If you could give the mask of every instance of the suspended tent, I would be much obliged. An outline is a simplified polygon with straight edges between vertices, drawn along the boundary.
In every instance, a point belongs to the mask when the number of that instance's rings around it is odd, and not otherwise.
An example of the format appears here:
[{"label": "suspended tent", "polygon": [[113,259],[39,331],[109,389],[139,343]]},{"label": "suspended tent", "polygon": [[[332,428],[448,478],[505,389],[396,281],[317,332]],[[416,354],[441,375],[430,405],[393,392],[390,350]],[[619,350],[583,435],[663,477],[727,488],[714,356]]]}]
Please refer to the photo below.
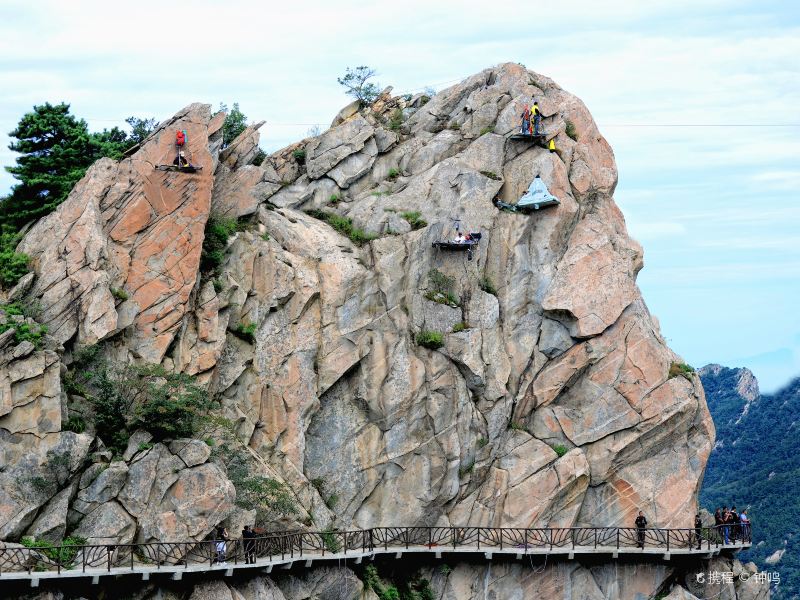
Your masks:
[{"label": "suspended tent", "polygon": [[507,204],[497,199],[493,200],[496,207],[514,212],[529,212],[560,204],[559,200],[549,192],[546,186],[538,174],[536,176],[525,193],[516,204]]},{"label": "suspended tent", "polygon": [[177,151],[176,157],[171,164],[164,164],[156,165],[156,170],[167,171],[172,171],[192,173],[202,170],[202,166],[195,166],[184,156],[183,149],[188,138],[186,130],[177,130],[176,133],[175,143]]},{"label": "suspended tent", "polygon": [[454,223],[455,236],[451,239],[442,239],[432,242],[433,247],[441,250],[457,252],[467,252],[467,259],[471,261],[473,258],[473,248],[477,246],[482,236],[481,232],[472,232],[462,235],[460,231],[460,220],[455,218]]}]

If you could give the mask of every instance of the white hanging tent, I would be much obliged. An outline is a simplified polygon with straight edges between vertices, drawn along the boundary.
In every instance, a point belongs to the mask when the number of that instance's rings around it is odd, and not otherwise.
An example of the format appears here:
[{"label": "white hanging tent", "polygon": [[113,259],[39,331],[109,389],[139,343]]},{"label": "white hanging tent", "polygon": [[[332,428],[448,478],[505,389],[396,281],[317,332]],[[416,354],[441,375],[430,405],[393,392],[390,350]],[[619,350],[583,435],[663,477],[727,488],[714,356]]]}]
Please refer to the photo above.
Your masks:
[{"label": "white hanging tent", "polygon": [[558,205],[560,202],[556,197],[551,194],[538,174],[534,179],[525,193],[516,204],[512,205],[504,203],[498,200],[493,203],[499,208],[514,211],[527,211],[538,210],[550,206]]}]

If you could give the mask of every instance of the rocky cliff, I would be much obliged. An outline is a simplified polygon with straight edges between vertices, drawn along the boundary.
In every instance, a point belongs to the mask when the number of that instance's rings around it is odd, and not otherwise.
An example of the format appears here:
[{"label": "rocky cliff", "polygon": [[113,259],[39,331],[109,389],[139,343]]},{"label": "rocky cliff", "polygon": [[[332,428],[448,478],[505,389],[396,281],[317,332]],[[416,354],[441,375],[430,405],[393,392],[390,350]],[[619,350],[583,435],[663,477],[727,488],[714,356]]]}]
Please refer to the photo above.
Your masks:
[{"label": "rocky cliff", "polygon": [[[547,78],[513,63],[491,68],[435,95],[392,97],[389,89],[370,107],[348,106],[327,131],[255,162],[259,126],[252,126],[222,150],[221,118],[204,105],[191,105],[164,123],[128,159],[97,162],[58,209],[29,230],[18,249],[32,257],[35,273],[11,293],[39,309],[36,319],[49,329],[42,348],[5,345],[0,382],[0,433],[2,437],[0,532],[10,542],[27,533],[75,531],[92,540],[200,539],[225,518],[237,520],[234,487],[216,460],[192,440],[153,443],[140,431],[113,462],[95,437],[89,412],[85,433],[64,432],[62,425],[82,404],[60,379],[83,348],[95,346],[113,364],[158,364],[168,373],[189,374],[217,400],[215,414],[233,424],[236,437],[249,453],[256,471],[288,486],[298,507],[293,526],[472,525],[520,527],[631,524],[635,511],[644,510],[653,525],[687,527],[695,513],[697,492],[715,435],[698,377],[668,376],[677,356],[668,348],[635,283],[643,257],[612,197],[618,176],[612,152],[583,103]],[[574,564],[537,576],[509,571],[502,597],[529,597],[547,578],[560,577],[556,598],[631,597],[656,591],[670,574],[666,567],[654,567],[634,582],[635,565],[622,565],[608,572]],[[491,200],[516,201],[538,173],[561,204],[530,215],[500,213]],[[509,139],[530,96],[537,96],[554,151]],[[211,271],[202,261],[204,235],[214,219],[238,219],[239,226]],[[464,229],[483,234],[473,259],[432,248],[432,242],[452,236],[456,218]],[[187,129],[191,162],[203,169],[193,174],[154,170],[155,165],[172,162],[174,129]],[[448,597],[486,599],[485,568],[462,568]],[[31,495],[22,473],[52,469],[53,450],[66,457],[59,481]],[[418,343],[433,333],[435,349]]]}]

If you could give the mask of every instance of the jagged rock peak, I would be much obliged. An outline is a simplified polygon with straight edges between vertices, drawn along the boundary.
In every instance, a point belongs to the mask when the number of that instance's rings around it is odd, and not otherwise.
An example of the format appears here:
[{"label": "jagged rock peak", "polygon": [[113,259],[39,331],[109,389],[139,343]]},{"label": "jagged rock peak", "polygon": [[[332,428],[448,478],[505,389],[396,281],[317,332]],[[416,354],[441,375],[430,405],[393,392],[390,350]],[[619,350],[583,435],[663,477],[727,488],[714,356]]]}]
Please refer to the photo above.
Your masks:
[{"label": "jagged rock peak", "polygon": [[[119,162],[99,160],[56,211],[35,225],[20,245],[32,257],[36,274],[27,297],[40,303],[42,320],[67,351],[100,341],[111,360],[159,363],[168,370],[193,375],[213,394],[261,473],[289,484],[298,506],[297,526],[464,525],[519,527],[631,524],[636,510],[644,510],[653,526],[689,527],[696,510],[696,494],[715,435],[698,377],[669,377],[670,364],[681,360],[668,348],[635,283],[643,257],[612,197],[618,176],[612,152],[583,103],[547,78],[510,62],[485,70],[433,96],[392,96],[388,89],[371,105],[342,111],[329,130],[274,153],[255,165],[259,127],[250,127],[220,155],[222,118],[195,104],[164,123],[133,155]],[[138,507],[120,538],[156,539],[167,530],[200,537],[215,524],[198,520],[162,493],[150,508]],[[216,268],[201,273],[202,231],[211,216],[240,219]],[[492,201],[516,202],[537,174],[561,203],[529,215],[499,211]],[[510,139],[530,98],[539,100],[545,137],[556,149]],[[187,129],[192,162],[204,168],[193,174],[154,170],[174,157],[174,128]],[[452,237],[456,218],[463,229],[483,234],[470,262],[463,253],[439,251],[431,243]],[[227,480],[215,474],[214,516],[221,519],[232,511]],[[39,509],[20,515],[6,512],[7,531],[24,532]],[[190,466],[163,444],[154,455],[191,473],[212,465]],[[147,519],[165,506],[172,507],[169,528]],[[101,539],[116,507],[110,501],[95,530]],[[669,573],[666,566],[647,581],[649,595]],[[569,578],[588,581],[589,571],[577,565]],[[73,400],[52,390],[66,415]],[[130,479],[136,460],[113,474]],[[114,501],[125,506],[123,488]],[[470,573],[452,584],[467,585]]]}]

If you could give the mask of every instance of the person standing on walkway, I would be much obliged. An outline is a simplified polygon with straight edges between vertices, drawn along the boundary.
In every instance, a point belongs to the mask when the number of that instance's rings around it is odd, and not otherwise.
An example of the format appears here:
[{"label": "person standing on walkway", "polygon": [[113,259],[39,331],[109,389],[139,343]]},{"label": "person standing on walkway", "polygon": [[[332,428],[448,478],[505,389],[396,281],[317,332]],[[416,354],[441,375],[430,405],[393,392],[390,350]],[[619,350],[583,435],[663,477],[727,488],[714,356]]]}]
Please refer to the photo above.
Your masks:
[{"label": "person standing on walkway", "polygon": [[731,534],[732,542],[735,543],[741,537],[740,532],[740,518],[735,506],[733,506],[731,510]]},{"label": "person standing on walkway", "polygon": [[532,134],[537,136],[539,133],[541,122],[541,112],[537,101],[534,100],[531,108],[530,109],[530,116],[533,123]]},{"label": "person standing on walkway", "polygon": [[530,111],[530,107],[526,104],[523,109],[521,116],[521,122],[520,133],[527,135],[529,134],[530,124],[530,118],[531,114]]},{"label": "person standing on walkway", "polygon": [[643,549],[644,549],[645,537],[645,532],[647,524],[647,520],[644,515],[642,511],[639,511],[637,518],[635,520],[635,524],[637,531],[637,545]]},{"label": "person standing on walkway", "polygon": [[226,565],[226,561],[227,541],[229,540],[229,536],[226,527],[219,527],[217,530],[217,537],[215,547],[217,556],[216,560],[217,564]]},{"label": "person standing on walkway", "polygon": [[702,520],[700,514],[696,514],[694,521],[695,535],[697,543],[697,549],[699,550],[701,549],[702,535]]},{"label": "person standing on walkway", "polygon": [[730,545],[730,526],[732,522],[732,518],[727,506],[724,506],[722,513],[722,527],[723,545]]},{"label": "person standing on walkway", "polygon": [[256,560],[255,555],[255,534],[251,529],[249,525],[245,525],[242,534],[244,552],[246,564],[255,564]]},{"label": "person standing on walkway", "polygon": [[746,514],[744,509],[739,516],[740,520],[741,534],[742,541],[746,543],[750,541],[750,521]]}]

